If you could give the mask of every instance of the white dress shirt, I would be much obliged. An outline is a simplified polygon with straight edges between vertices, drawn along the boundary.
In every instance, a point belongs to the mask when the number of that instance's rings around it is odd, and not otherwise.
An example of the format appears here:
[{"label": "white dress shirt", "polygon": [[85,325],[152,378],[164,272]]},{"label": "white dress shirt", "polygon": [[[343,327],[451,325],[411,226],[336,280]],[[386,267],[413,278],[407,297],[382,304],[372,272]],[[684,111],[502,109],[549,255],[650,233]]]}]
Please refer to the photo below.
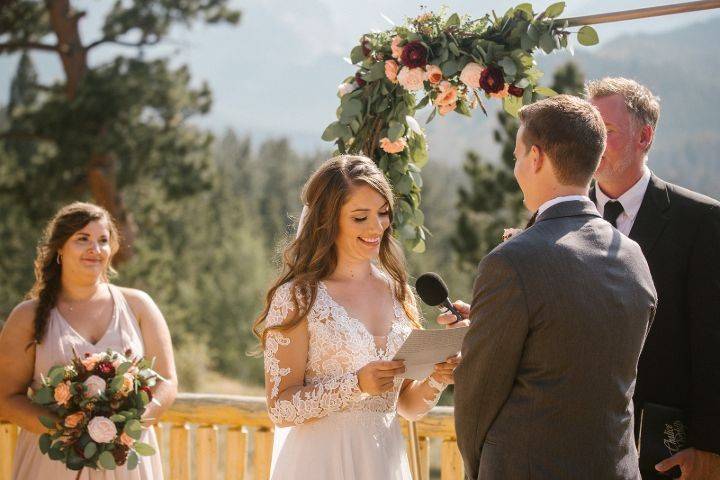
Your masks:
[{"label": "white dress shirt", "polygon": [[537,214],[538,218],[544,211],[553,206],[562,202],[573,201],[580,201],[585,200],[590,201],[589,197],[582,195],[570,195],[566,196],[562,196],[554,198],[542,204],[538,209]]},{"label": "white dress shirt", "polygon": [[618,230],[625,235],[628,236],[632,228],[640,208],[650,180],[651,172],[647,166],[644,166],[641,178],[628,190],[616,199],[612,199],[605,194],[600,187],[596,183],[596,195],[598,211],[603,215],[605,204],[609,201],[614,200],[619,201],[623,208],[623,212],[618,217],[616,222]]}]

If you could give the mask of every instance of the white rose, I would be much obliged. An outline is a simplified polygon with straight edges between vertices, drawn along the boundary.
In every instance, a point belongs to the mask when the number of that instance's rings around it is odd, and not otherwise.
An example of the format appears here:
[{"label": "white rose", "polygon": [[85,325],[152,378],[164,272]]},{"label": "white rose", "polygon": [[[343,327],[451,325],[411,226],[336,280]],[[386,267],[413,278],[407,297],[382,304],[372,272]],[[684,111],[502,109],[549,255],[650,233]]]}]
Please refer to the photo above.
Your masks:
[{"label": "white rose", "polygon": [[338,92],[340,96],[341,97],[356,90],[357,86],[354,82],[352,83],[344,83],[339,85],[338,88]]},{"label": "white rose", "polygon": [[88,433],[92,439],[94,441],[98,443],[109,443],[113,441],[117,435],[117,429],[114,423],[109,418],[101,416],[96,416],[88,423]]},{"label": "white rose", "polygon": [[99,396],[101,394],[105,392],[107,386],[105,380],[98,376],[93,375],[84,380],[84,384],[88,389],[85,395],[87,397]]}]

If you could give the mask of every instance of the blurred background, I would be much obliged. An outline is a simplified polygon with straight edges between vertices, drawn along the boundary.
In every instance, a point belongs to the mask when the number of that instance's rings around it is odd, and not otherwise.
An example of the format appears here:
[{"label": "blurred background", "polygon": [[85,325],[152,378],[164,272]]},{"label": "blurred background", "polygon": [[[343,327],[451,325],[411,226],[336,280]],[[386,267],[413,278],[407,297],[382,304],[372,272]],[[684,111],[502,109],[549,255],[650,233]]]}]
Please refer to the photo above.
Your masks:
[{"label": "blurred background", "polygon": [[[159,304],[172,330],[182,391],[260,394],[263,363],[247,353],[256,346],[250,325],[261,308],[265,291],[277,270],[278,253],[293,230],[300,210],[299,192],[310,171],[332,154],[332,146],[320,140],[321,131],[335,118],[337,84],[356,70],[343,60],[364,33],[447,4],[450,11],[479,18],[494,8],[500,15],[516,2],[453,2],[308,0],[303,2],[196,0],[182,2],[59,0],[2,2],[0,8],[0,324],[32,285],[35,248],[47,221],[58,207],[73,200],[91,200],[107,206],[118,219],[131,247],[120,253],[116,283],[143,289]],[[720,170],[716,166],[720,144],[719,46],[720,10],[597,26],[601,44],[536,57],[545,75],[543,84],[564,92],[580,94],[584,80],[610,75],[629,76],[649,86],[661,99],[662,115],[648,164],[661,178],[720,198]],[[526,216],[512,173],[515,121],[498,111],[498,105],[489,100],[488,117],[476,111],[472,120],[453,114],[427,125],[430,161],[423,171],[423,209],[431,234],[425,254],[407,253],[412,277],[432,269],[445,277],[454,298],[469,299],[476,262],[501,240],[502,228],[521,226]],[[569,1],[564,17],[653,6],[663,1]],[[47,6],[72,8],[70,21],[57,23],[58,12]],[[426,309],[426,323],[432,328],[436,312]],[[70,47],[57,49],[58,32]],[[534,3],[536,12],[550,3]],[[428,112],[417,113],[422,125]]]}]

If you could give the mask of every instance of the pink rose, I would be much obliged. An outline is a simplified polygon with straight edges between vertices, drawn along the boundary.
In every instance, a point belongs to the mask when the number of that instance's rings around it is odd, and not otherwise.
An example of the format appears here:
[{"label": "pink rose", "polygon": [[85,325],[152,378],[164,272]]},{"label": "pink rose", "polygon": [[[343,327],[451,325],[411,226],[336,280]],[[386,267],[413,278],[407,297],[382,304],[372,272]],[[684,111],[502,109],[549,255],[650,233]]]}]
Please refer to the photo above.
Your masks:
[{"label": "pink rose", "polygon": [[83,384],[87,387],[87,391],[84,395],[88,398],[98,396],[105,392],[107,386],[105,380],[98,376],[92,375],[85,380]]},{"label": "pink rose", "polygon": [[403,49],[404,48],[400,46],[401,41],[402,43],[402,38],[398,36],[395,36],[392,40],[391,45],[392,55],[395,59],[399,59],[402,55]]},{"label": "pink rose", "polygon": [[460,80],[466,85],[471,88],[480,88],[480,79],[483,69],[482,65],[472,62],[470,62],[465,66],[461,72],[460,76]]},{"label": "pink rose", "polygon": [[385,63],[385,74],[388,79],[393,83],[397,83],[397,78],[399,67],[397,63],[393,60],[386,60]]},{"label": "pink rose", "polygon": [[135,440],[124,432],[122,432],[119,437],[119,440],[121,444],[129,448],[132,448],[134,444]]},{"label": "pink rose", "polygon": [[109,443],[113,441],[117,435],[117,429],[114,423],[109,418],[101,416],[96,416],[88,423],[88,433],[92,439],[94,441],[98,443]]},{"label": "pink rose", "polygon": [[410,69],[404,66],[400,71],[397,77],[400,84],[406,89],[410,91],[422,90],[425,75],[425,71],[421,68]]},{"label": "pink rose", "polygon": [[448,105],[443,105],[439,106],[439,111],[440,115],[445,115],[455,110],[457,105],[455,102],[454,104]]},{"label": "pink rose", "polygon": [[436,65],[426,65],[426,72],[428,81],[432,84],[439,84],[443,78],[441,69]]},{"label": "pink rose", "polygon": [[392,154],[401,152],[406,148],[407,144],[405,138],[400,138],[394,142],[391,142],[388,137],[380,139],[380,145],[382,149],[386,152]]},{"label": "pink rose", "polygon": [[454,105],[457,101],[458,94],[457,87],[453,86],[450,82],[444,81],[440,84],[440,92],[436,97],[434,103],[438,106],[447,106]]},{"label": "pink rose", "polygon": [[62,382],[55,387],[54,394],[54,398],[57,403],[62,406],[66,406],[71,398],[72,396],[69,382]]},{"label": "pink rose", "polygon": [[67,416],[64,421],[64,425],[68,428],[74,428],[81,424],[85,417],[85,414],[82,412],[77,412]]}]

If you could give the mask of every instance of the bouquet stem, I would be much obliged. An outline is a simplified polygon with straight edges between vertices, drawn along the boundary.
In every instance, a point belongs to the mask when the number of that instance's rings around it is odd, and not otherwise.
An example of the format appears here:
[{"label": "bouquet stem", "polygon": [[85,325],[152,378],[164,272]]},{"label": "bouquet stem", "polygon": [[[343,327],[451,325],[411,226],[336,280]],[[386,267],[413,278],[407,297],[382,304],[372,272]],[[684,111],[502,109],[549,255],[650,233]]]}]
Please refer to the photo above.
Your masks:
[{"label": "bouquet stem", "polygon": [[75,480],[80,480],[81,475],[83,470],[84,470],[84,467],[80,469],[77,474]]}]

